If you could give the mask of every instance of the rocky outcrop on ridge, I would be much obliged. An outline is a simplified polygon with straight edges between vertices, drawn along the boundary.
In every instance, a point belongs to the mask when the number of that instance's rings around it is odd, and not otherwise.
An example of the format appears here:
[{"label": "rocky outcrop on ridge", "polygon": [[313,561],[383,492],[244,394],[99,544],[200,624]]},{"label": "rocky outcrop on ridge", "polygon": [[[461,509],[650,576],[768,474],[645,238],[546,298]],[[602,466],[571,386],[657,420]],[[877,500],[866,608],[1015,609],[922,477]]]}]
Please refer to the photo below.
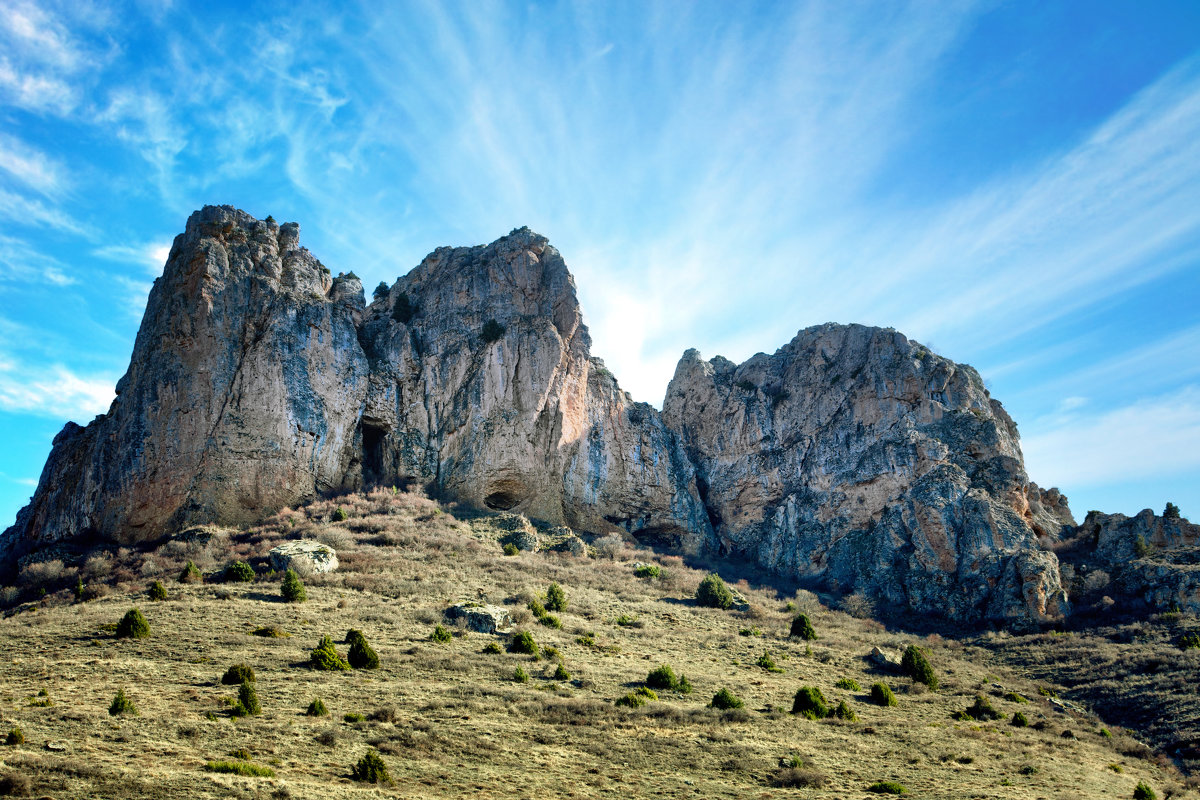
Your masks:
[{"label": "rocky outcrop on ridge", "polygon": [[1064,497],[1030,483],[1024,474],[1015,426],[972,369],[943,359],[892,330],[834,325],[807,329],[773,356],[760,354],[741,365],[688,352],[678,366],[661,413],[630,398],[590,350],[590,341],[567,265],[545,238],[521,228],[487,246],[437,249],[392,286],[380,285],[368,305],[353,273],[335,277],[298,243],[298,225],[260,221],[230,207],[206,207],[191,217],[150,297],[131,363],[110,410],[84,428],[70,423],[56,439],[35,496],[0,540],[0,564],[27,551],[90,537],[124,543],[156,540],[192,523],[244,524],[322,495],[418,480],[443,496],[592,534],[622,531],[648,541],[749,557],[778,573],[869,596],[892,607],[968,622],[991,619],[1024,624],[1053,619],[1067,610],[1055,556],[1044,549],[1072,519]]},{"label": "rocky outcrop on ridge", "polygon": [[697,473],[697,482],[721,549],[753,560],[774,571],[811,579],[843,592],[859,592],[880,601],[884,608],[933,610],[953,620],[1048,621],[1064,614],[1067,604],[1054,555],[1040,548],[1034,527],[1045,530],[1071,518],[1061,494],[1043,492],[1025,478],[1016,427],[971,367],[954,364],[890,329],[828,324],[804,330],[772,356],[758,354],[740,366],[720,357],[705,362],[694,349],[684,355],[668,388],[663,414],[668,426],[678,432]]}]

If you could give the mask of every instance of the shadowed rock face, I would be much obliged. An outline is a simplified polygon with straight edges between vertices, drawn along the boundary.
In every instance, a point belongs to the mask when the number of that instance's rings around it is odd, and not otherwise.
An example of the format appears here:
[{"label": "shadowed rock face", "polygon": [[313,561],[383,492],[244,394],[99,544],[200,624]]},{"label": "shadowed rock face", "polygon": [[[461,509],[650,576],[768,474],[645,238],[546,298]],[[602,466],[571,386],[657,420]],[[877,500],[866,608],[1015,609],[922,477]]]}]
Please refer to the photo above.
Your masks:
[{"label": "shadowed rock face", "polygon": [[450,497],[595,533],[619,529],[658,543],[748,556],[784,575],[815,579],[842,591],[859,591],[893,605],[962,621],[1050,619],[1066,611],[1056,558],[1037,545],[1073,521],[1061,494],[1042,491],[1025,479],[1015,427],[972,370],[941,358],[891,330],[831,325],[805,330],[773,356],[759,355],[742,365],[686,353],[668,390],[663,413],[629,399],[590,349],[572,278],[558,252],[542,237],[523,228],[487,246],[438,249],[391,287],[381,286],[368,306],[354,275],[334,277],[298,243],[298,225],[260,221],[229,207],[206,207],[191,217],[152,292],[129,370],[109,411],[84,428],[70,424],[58,435],[35,496],[0,542],[3,559],[89,537],[120,542],[150,541],[194,523],[244,524],[323,494],[417,480]]},{"label": "shadowed rock face", "polygon": [[1018,622],[1054,619],[1067,609],[1055,557],[1039,547],[1033,525],[1055,537],[1070,514],[1061,495],[1043,492],[1025,478],[1015,424],[987,392],[975,370],[941,358],[893,330],[829,324],[806,329],[772,356],[759,354],[739,366],[720,357],[706,362],[693,350],[684,355],[668,388],[663,417],[680,438],[697,471],[700,490],[722,550],[753,559],[773,571],[816,579],[837,590],[862,592],[891,608],[930,611],[960,622],[988,618]]}]

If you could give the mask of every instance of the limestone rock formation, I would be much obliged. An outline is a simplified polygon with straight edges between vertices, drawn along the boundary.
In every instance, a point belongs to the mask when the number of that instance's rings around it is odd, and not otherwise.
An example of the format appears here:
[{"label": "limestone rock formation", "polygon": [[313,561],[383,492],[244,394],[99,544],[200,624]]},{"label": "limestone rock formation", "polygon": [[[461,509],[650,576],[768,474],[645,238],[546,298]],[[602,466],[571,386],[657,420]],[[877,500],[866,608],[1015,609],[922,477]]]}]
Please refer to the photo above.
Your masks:
[{"label": "limestone rock formation", "polygon": [[268,554],[272,568],[281,573],[291,568],[303,577],[311,575],[331,572],[337,569],[339,565],[335,549],[325,544],[309,540],[284,543],[271,549]]},{"label": "limestone rock formation", "polygon": [[721,548],[778,572],[819,581],[836,590],[867,594],[887,609],[931,611],[961,622],[986,618],[1025,623],[1058,618],[1067,608],[1055,556],[1039,547],[1034,525],[1057,532],[1069,514],[1061,494],[1043,492],[1026,479],[1015,426],[972,368],[950,362],[890,329],[828,324],[806,329],[773,355],[758,354],[740,366],[720,357],[705,362],[694,349],[684,355],[668,388],[662,417],[678,433],[697,472],[697,483]]}]

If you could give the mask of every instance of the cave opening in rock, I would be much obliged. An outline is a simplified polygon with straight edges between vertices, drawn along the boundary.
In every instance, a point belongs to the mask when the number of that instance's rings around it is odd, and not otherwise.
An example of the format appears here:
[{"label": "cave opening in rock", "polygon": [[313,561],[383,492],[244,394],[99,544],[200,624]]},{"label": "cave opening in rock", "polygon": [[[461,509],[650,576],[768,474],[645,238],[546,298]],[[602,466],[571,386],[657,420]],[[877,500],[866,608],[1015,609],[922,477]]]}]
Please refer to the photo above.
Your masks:
[{"label": "cave opening in rock", "polygon": [[488,492],[485,496],[484,503],[490,510],[507,511],[513,509],[525,499],[526,489],[524,485],[517,481],[509,480],[500,480],[492,483],[488,488]]},{"label": "cave opening in rock", "polygon": [[363,458],[362,463],[364,488],[379,485],[383,480],[383,444],[388,432],[383,426],[364,420],[361,427]]}]

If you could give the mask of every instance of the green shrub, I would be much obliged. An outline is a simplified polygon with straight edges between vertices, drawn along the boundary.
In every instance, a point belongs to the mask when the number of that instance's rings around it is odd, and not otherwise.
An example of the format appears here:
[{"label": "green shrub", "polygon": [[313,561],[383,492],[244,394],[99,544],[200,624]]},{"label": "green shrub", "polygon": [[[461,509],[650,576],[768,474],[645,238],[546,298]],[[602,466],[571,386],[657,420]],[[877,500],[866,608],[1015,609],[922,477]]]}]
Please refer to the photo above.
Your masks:
[{"label": "green shrub", "polygon": [[798,689],[794,697],[792,713],[814,720],[830,716],[831,711],[822,693],[819,688],[810,686]]},{"label": "green shrub", "polygon": [[355,712],[351,712],[343,715],[343,721],[350,724],[360,723],[365,721],[365,717],[363,714]]},{"label": "green shrub", "polygon": [[252,635],[268,638],[290,638],[291,635],[279,628],[272,626],[264,626],[254,630]]},{"label": "green shrub", "polygon": [[565,681],[570,679],[571,675],[562,663],[560,661],[556,668],[553,676],[555,680]]},{"label": "green shrub", "polygon": [[146,619],[137,608],[131,608],[119,622],[116,629],[116,637],[121,638],[145,638],[151,635],[150,627]]},{"label": "green shrub", "polygon": [[847,721],[855,721],[858,719],[856,713],[844,700],[840,700],[838,705],[834,711],[832,716]]},{"label": "green shrub", "polygon": [[639,708],[645,705],[647,701],[646,696],[633,692],[631,692],[615,701],[615,705],[620,707],[635,708]]},{"label": "green shrub", "polygon": [[540,624],[553,629],[561,629],[562,626],[561,621],[557,616],[547,613],[538,620]]},{"label": "green shrub", "polygon": [[936,692],[939,684],[938,679],[922,650],[914,645],[909,645],[904,652],[901,662],[901,666],[905,674],[916,682],[924,684]]},{"label": "green shrub", "polygon": [[497,341],[504,336],[506,330],[505,326],[501,324],[494,319],[489,319],[484,323],[481,333],[481,338],[484,343],[490,344]]},{"label": "green shrub", "polygon": [[1028,727],[1028,720],[1026,716],[1023,712],[1018,711],[1014,713],[1013,717],[1010,724],[1015,727]]},{"label": "green shrub", "polygon": [[149,588],[148,593],[149,598],[154,601],[162,601],[168,598],[167,592],[160,580],[155,580]]},{"label": "green shrub", "polygon": [[1179,644],[1180,648],[1184,650],[1200,648],[1200,633],[1193,632],[1182,636]]},{"label": "green shrub", "polygon": [[733,605],[733,595],[719,575],[711,573],[702,580],[697,589],[695,597],[699,606],[727,609]]},{"label": "green shrub", "polygon": [[378,655],[368,643],[361,633],[351,641],[347,660],[354,669],[375,669],[379,667],[380,663]]},{"label": "green shrub", "polygon": [[348,671],[350,667],[349,663],[338,654],[330,636],[324,635],[315,649],[310,654],[310,665],[315,669],[326,671]]},{"label": "green shrub", "polygon": [[1028,699],[1018,693],[1010,691],[1003,695],[1004,699],[1014,703],[1025,704],[1029,702]]},{"label": "green shrub", "polygon": [[782,668],[778,667],[775,661],[769,652],[765,651],[757,660],[756,665],[770,672],[777,673],[781,673],[785,671]]},{"label": "green shrub", "polygon": [[83,601],[86,592],[86,588],[81,577],[77,577],[77,583],[73,590],[74,597],[78,601]]},{"label": "green shrub", "polygon": [[1136,538],[1133,544],[1135,554],[1138,558],[1142,558],[1148,555],[1150,551],[1150,547],[1143,535],[1139,534]]},{"label": "green shrub", "polygon": [[547,610],[541,601],[535,598],[528,602],[527,607],[534,617],[540,620],[543,617],[547,614]]},{"label": "green shrub", "polygon": [[675,687],[674,690],[681,694],[690,694],[694,688],[686,676],[681,674]]},{"label": "green shrub", "polygon": [[199,570],[192,560],[188,560],[179,577],[177,582],[184,583],[196,583],[202,581],[202,576]]},{"label": "green shrub", "polygon": [[305,712],[306,716],[315,717],[325,716],[329,715],[329,711],[321,699],[317,698],[312,701]]},{"label": "green shrub", "polygon": [[233,561],[226,566],[223,573],[223,579],[227,582],[252,582],[255,578],[255,573],[252,567],[244,561]]},{"label": "green shrub", "polygon": [[450,642],[453,637],[451,631],[441,624],[439,622],[435,627],[429,638],[434,642],[445,643]]},{"label": "green shrub", "polygon": [[835,684],[837,688],[850,691],[861,691],[861,687],[855,679],[845,677],[838,680],[836,684]]},{"label": "green shrub", "polygon": [[529,676],[525,669],[519,665],[514,669],[513,678],[514,681],[520,683],[525,683],[529,681]]},{"label": "green shrub", "polygon": [[261,706],[258,699],[254,683],[248,680],[243,680],[239,687],[238,698],[238,703],[245,711],[247,715],[254,716],[261,714]]},{"label": "green shrub", "polygon": [[484,646],[482,653],[493,654],[498,654],[502,652],[502,649],[498,643],[493,641]]},{"label": "green shrub", "polygon": [[639,628],[643,627],[643,623],[636,617],[625,614],[622,614],[614,619],[614,623],[621,627],[635,627]]},{"label": "green shrub", "polygon": [[386,765],[376,751],[370,750],[357,762],[352,771],[353,780],[374,784],[378,783],[391,784],[392,780]]},{"label": "green shrub", "polygon": [[785,603],[784,607],[784,611],[788,613],[792,613],[796,611],[797,607],[794,601],[790,600]]},{"label": "green shrub", "polygon": [[790,636],[799,638],[810,641],[818,638],[809,618],[806,614],[799,614],[793,619],[790,629]]},{"label": "green shrub", "polygon": [[1162,516],[1168,519],[1180,519],[1180,511],[1179,507],[1171,502],[1167,502],[1164,510]]},{"label": "green shrub", "polygon": [[348,518],[348,513],[339,505],[331,515],[331,520],[334,522],[345,522]]},{"label": "green shrub", "polygon": [[114,698],[109,708],[109,714],[113,716],[126,715],[137,716],[138,712],[134,704],[126,695],[122,687]]},{"label": "green shrub", "polygon": [[711,708],[728,710],[741,708],[745,705],[743,701],[726,688],[721,688],[713,697],[709,705]]},{"label": "green shrub", "polygon": [[9,746],[15,746],[23,744],[26,741],[22,730],[18,727],[13,727],[8,733],[5,740],[5,744]]},{"label": "green shrub", "polygon": [[995,709],[984,695],[977,695],[972,706],[968,707],[963,713],[967,716],[978,721],[995,720],[1004,718],[1005,714]]},{"label": "green shrub", "polygon": [[1149,785],[1143,781],[1139,781],[1134,791],[1133,796],[1134,800],[1157,800],[1157,795]]},{"label": "green shrub", "polygon": [[381,282],[375,289],[373,293],[373,298],[377,301],[386,298],[389,292],[389,288],[386,282]]},{"label": "green shrub", "polygon": [[545,607],[548,611],[559,612],[565,612],[568,606],[568,600],[565,592],[559,583],[551,583],[547,589]]},{"label": "green shrub", "polygon": [[510,652],[537,656],[539,652],[539,648],[533,636],[527,631],[519,631],[513,638],[510,643],[509,648]]},{"label": "green shrub", "polygon": [[645,683],[649,687],[657,689],[673,690],[678,683],[678,678],[669,664],[663,664],[648,673]]},{"label": "green shrub", "polygon": [[392,311],[392,318],[396,321],[400,322],[406,325],[409,324],[418,311],[418,306],[413,303],[405,292],[401,292],[398,296]]},{"label": "green shrub", "polygon": [[885,682],[877,682],[872,685],[870,692],[871,701],[877,705],[885,707],[897,706],[898,702],[891,688]]},{"label": "green shrub", "polygon": [[657,565],[647,564],[643,564],[635,567],[635,577],[642,578],[661,578],[661,568]]},{"label": "green shrub", "polygon": [[221,679],[221,684],[226,685],[239,685],[245,681],[255,682],[255,674],[253,669],[247,665],[243,664],[235,664],[228,668]]},{"label": "green shrub", "polygon": [[281,584],[281,595],[286,602],[294,603],[305,602],[307,598],[306,590],[295,571],[289,568],[286,571]]},{"label": "green shrub", "polygon": [[210,772],[232,774],[248,777],[275,777],[275,773],[271,768],[248,763],[241,761],[232,762],[228,761],[213,761],[206,764],[204,769]]},{"label": "green shrub", "polygon": [[907,794],[907,789],[902,785],[896,782],[888,781],[878,781],[869,786],[866,791],[879,794],[902,795]]},{"label": "green shrub", "polygon": [[516,545],[510,542],[511,543],[506,543],[503,547],[503,552],[505,556],[517,556],[520,552]]}]

